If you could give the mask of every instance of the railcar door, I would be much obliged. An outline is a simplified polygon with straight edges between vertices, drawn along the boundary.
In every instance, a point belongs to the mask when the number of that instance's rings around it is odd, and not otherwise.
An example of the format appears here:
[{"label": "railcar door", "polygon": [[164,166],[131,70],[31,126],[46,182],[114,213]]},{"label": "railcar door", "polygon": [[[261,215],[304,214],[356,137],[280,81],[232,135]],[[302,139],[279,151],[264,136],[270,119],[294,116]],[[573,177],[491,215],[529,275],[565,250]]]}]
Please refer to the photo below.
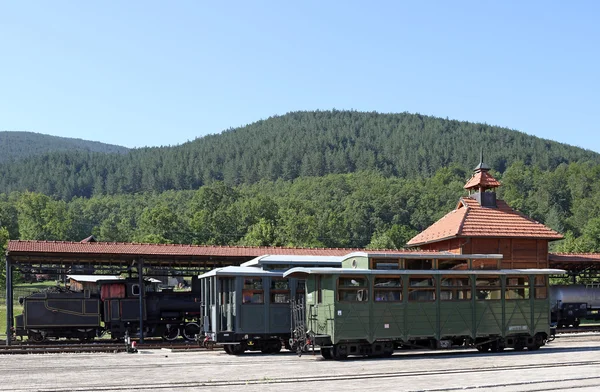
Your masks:
[{"label": "railcar door", "polygon": [[490,273],[490,275],[475,275],[475,291],[474,299],[475,303],[473,320],[474,318],[474,323],[475,337],[480,336],[486,337],[492,335],[502,335],[503,331],[503,299],[501,279],[500,275]]},{"label": "railcar door", "polygon": [[291,327],[290,324],[290,296],[291,292],[290,287],[290,280],[286,278],[276,278],[274,277],[270,279],[269,301],[269,305],[268,309],[269,313],[269,327],[268,332],[275,334],[289,333]]},{"label": "railcar door", "polygon": [[504,331],[506,335],[523,334],[532,334],[532,304],[530,300],[530,277],[527,275],[508,275],[505,279],[505,318],[506,322]]},{"label": "railcar door", "polygon": [[242,302],[240,308],[240,316],[237,322],[239,329],[238,333],[258,333],[265,330],[265,304],[263,278],[261,277],[242,277]]},{"label": "railcar door", "polygon": [[408,339],[439,338],[438,333],[438,311],[436,287],[436,280],[433,275],[425,274],[411,274],[405,276],[407,289],[408,301],[405,314],[406,328]]},{"label": "railcar door", "polygon": [[440,275],[440,296],[439,300],[440,312],[440,339],[447,337],[473,336],[473,323],[472,318],[473,312],[472,289],[472,280],[470,275],[466,274],[454,275]]},{"label": "railcar door", "polygon": [[235,323],[235,278],[221,278],[220,281],[219,298],[220,302],[219,327],[219,331],[233,331]]}]

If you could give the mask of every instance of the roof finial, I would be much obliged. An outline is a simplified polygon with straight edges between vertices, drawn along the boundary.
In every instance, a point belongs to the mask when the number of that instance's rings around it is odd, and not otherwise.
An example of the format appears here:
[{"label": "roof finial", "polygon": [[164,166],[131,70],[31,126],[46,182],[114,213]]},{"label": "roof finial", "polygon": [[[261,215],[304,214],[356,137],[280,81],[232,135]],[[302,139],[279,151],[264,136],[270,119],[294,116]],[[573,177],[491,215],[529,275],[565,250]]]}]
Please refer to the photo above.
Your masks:
[{"label": "roof finial", "polygon": [[480,154],[480,162],[478,166],[474,169],[475,172],[479,171],[490,170],[490,167],[483,162],[483,147],[481,147]]}]

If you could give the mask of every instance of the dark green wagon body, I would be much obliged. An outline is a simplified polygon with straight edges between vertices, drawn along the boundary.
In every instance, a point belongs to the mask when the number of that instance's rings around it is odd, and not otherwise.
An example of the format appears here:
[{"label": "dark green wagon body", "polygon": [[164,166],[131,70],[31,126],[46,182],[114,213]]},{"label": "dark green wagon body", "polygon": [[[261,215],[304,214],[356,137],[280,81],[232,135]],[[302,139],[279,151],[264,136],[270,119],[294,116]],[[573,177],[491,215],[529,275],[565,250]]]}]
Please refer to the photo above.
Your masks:
[{"label": "dark green wagon body", "polygon": [[486,270],[409,270],[405,269],[379,270],[364,268],[369,265],[359,258],[344,261],[342,269],[321,268],[291,270],[287,274],[306,277],[306,327],[314,343],[321,346],[324,357],[343,357],[347,355],[390,355],[395,348],[416,346],[434,348],[445,348],[458,345],[476,347],[482,351],[498,351],[506,347],[535,350],[544,345],[550,335],[550,310],[548,292],[548,275],[563,273],[559,270],[538,269]]}]

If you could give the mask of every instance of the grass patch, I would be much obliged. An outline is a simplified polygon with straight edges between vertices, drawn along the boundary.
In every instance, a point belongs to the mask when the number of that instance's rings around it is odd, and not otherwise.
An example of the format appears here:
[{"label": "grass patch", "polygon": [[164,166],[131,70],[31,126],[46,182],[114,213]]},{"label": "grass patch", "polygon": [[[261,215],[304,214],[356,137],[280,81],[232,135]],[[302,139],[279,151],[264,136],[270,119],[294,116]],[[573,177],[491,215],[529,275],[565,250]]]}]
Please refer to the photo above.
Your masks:
[{"label": "grass patch", "polygon": [[5,335],[6,331],[6,311],[7,313],[6,305],[2,304],[1,306],[0,304],[0,335]]},{"label": "grass patch", "polygon": [[13,285],[14,289],[25,289],[33,291],[43,290],[44,289],[57,286],[57,285],[56,281],[52,280],[48,281],[29,283],[21,283]]}]

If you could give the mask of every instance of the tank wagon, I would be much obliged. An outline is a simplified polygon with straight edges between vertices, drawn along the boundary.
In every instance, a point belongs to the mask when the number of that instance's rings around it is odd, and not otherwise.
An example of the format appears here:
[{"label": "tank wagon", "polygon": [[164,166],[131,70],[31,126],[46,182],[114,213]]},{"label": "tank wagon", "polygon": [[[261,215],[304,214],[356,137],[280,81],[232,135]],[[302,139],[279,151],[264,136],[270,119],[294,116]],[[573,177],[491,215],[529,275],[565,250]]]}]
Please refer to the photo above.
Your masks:
[{"label": "tank wagon", "polygon": [[591,320],[596,321],[600,320],[600,283],[583,285],[554,285],[550,287],[550,298],[552,307],[551,314],[552,322],[559,327],[570,327],[568,326],[578,327],[582,320]]},{"label": "tank wagon", "polygon": [[203,297],[206,303],[204,310],[204,335],[219,344],[223,344],[226,352],[235,355],[242,354],[246,351],[260,351],[264,353],[275,353],[280,351],[283,345],[290,349],[289,342],[291,335],[291,300],[299,300],[304,298],[304,279],[283,278],[284,271],[295,266],[315,267],[320,266],[333,268],[340,267],[342,257],[326,256],[300,256],[268,255],[256,258],[241,265],[219,268],[199,276]]},{"label": "tank wagon", "polygon": [[412,347],[449,348],[453,346],[474,346],[480,351],[500,351],[507,347],[517,350],[536,350],[545,344],[550,335],[550,302],[548,294],[548,275],[563,274],[564,270],[538,269],[498,269],[501,255],[450,255],[446,253],[414,254],[383,254],[359,252],[346,256],[341,268],[294,268],[284,273],[284,277],[306,279],[305,310],[306,324],[293,327],[308,331],[308,339],[320,347],[323,358],[343,359],[349,355],[376,356],[391,356],[395,349]]},{"label": "tank wagon", "polygon": [[181,336],[192,341],[200,331],[199,320],[201,312],[200,291],[197,278],[192,280],[192,292],[175,293],[171,290],[156,291],[156,284],[146,281],[141,289],[138,279],[105,279],[101,276],[96,276],[98,287],[97,293],[86,290],[82,292],[73,292],[68,290],[46,291],[32,294],[22,299],[23,313],[15,317],[15,336],[25,336],[34,341],[41,342],[48,338],[71,338],[88,341],[109,332],[113,338],[118,339],[139,334],[139,298],[141,290],[144,290],[143,309],[144,337],[162,337],[167,340],[173,340]]}]

